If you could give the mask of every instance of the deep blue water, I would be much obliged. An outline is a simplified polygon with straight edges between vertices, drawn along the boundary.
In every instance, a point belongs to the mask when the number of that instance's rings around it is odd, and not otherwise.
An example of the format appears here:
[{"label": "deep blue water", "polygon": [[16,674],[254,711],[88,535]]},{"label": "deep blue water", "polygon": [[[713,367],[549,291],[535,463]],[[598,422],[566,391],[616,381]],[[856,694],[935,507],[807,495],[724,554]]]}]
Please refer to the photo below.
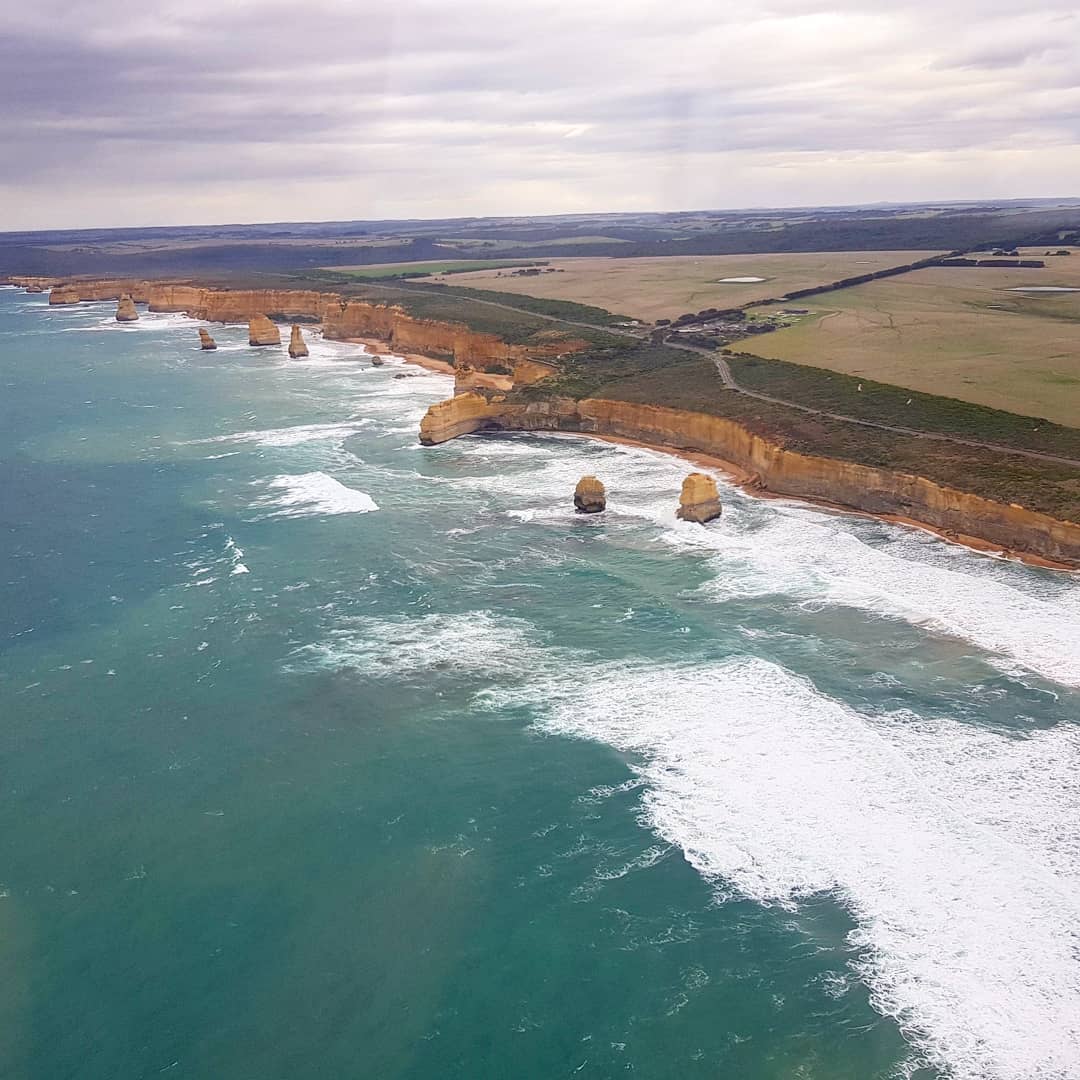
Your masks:
[{"label": "deep blue water", "polygon": [[[684,463],[663,455],[565,437],[472,437],[431,449],[416,444],[418,418],[450,390],[449,379],[393,362],[373,369],[359,347],[313,341],[308,363],[246,347],[241,328],[215,328],[219,352],[201,354],[192,321],[155,315],[121,328],[107,305],[49,309],[44,298],[0,289],[0,1076],[16,1078],[497,1078],[606,1077],[867,1080],[897,1076],[1057,1080],[1080,1075],[1080,586],[1076,578],[989,559],[916,532],[721,488],[726,514],[707,529],[674,520]],[[572,487],[588,471],[608,484],[609,512],[589,519],[572,514]]]}]

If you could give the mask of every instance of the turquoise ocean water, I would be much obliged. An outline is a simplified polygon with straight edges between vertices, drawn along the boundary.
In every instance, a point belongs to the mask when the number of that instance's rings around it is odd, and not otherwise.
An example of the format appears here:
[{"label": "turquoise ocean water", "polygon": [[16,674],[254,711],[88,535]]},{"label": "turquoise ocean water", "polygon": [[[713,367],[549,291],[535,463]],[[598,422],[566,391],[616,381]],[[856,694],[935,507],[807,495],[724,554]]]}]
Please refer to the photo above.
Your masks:
[{"label": "turquoise ocean water", "polygon": [[[1080,1076],[1080,583],[1077,578],[993,560],[904,529],[722,488],[725,516],[707,529],[674,520],[684,463],[664,455],[566,437],[472,437],[429,449],[415,441],[424,408],[450,393],[449,379],[395,362],[373,369],[360,347],[313,340],[310,362],[245,347],[242,328],[214,328],[220,351],[201,354],[192,321],[164,314],[119,327],[108,304],[49,310],[45,298],[2,289],[0,313],[0,1077],[32,1080],[150,1078],[647,1078],[1059,1080]],[[588,471],[608,485],[609,512],[586,519],[572,514],[572,487]]]}]

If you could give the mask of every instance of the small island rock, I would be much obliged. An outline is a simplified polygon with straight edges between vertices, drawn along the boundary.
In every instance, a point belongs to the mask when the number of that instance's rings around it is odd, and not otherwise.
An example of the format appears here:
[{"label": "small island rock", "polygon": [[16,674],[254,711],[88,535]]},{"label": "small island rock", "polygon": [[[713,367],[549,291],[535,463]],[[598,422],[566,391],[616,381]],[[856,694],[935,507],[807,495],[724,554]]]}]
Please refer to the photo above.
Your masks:
[{"label": "small island rock", "polygon": [[123,295],[119,300],[115,317],[116,321],[121,322],[132,322],[139,320],[139,315],[133,300],[130,295]]},{"label": "small island rock", "polygon": [[680,497],[680,504],[676,514],[679,519],[701,523],[705,523],[719,517],[722,511],[715,479],[711,476],[701,473],[691,473],[684,479]]},{"label": "small island rock", "polygon": [[215,341],[205,328],[199,328],[199,337],[202,350],[207,351],[211,351],[216,350],[217,346]]},{"label": "small island rock", "polygon": [[383,366],[384,360],[381,355],[376,354],[372,356],[371,361],[373,366]]},{"label": "small island rock", "polygon": [[281,345],[281,339],[278,327],[265,315],[259,314],[251,317],[249,321],[249,345],[254,346]]},{"label": "small island rock", "polygon": [[574,504],[576,512],[587,514],[598,513],[604,511],[606,507],[606,494],[604,485],[597,477],[590,475],[585,475],[579,481],[574,492]]},{"label": "small island rock", "polygon": [[300,326],[297,324],[292,324],[291,333],[288,351],[290,358],[295,359],[303,358],[309,356],[309,351],[302,335]]}]

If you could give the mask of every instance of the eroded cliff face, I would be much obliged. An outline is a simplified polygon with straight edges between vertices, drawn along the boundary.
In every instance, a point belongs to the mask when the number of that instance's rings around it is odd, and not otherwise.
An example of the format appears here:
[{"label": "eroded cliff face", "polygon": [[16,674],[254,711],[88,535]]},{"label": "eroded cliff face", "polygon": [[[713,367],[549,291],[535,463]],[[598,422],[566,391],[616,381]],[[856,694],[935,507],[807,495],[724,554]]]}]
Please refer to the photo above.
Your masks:
[{"label": "eroded cliff face", "polygon": [[552,375],[557,369],[549,360],[584,347],[585,343],[553,338],[547,342],[513,345],[458,324],[417,319],[398,307],[344,299],[340,295],[304,290],[214,290],[183,282],[99,281],[58,282],[50,279],[10,278],[13,283],[52,288],[50,303],[76,303],[82,300],[117,300],[124,292],[153,311],[183,312],[207,321],[242,322],[261,312],[280,319],[320,321],[327,339],[375,338],[394,348],[452,360],[460,370],[456,397],[431,407],[421,424],[421,441],[430,445],[471,432],[488,429],[572,431],[622,437],[666,447],[710,454],[745,472],[753,485],[778,494],[822,500],[876,514],[903,516],[965,539],[973,539],[1080,567],[1080,525],[948,487],[919,476],[789,451],[730,420],[701,413],[602,399],[549,398],[530,402],[507,401],[506,380],[513,390]]},{"label": "eroded cliff face", "polygon": [[790,451],[731,420],[702,413],[602,399],[573,400],[560,397],[529,403],[506,401],[504,396],[470,392],[431,407],[421,423],[420,440],[429,446],[463,434],[486,430],[570,431],[618,437],[718,457],[748,478],[750,485],[776,494],[821,500],[868,513],[904,517],[962,539],[986,542],[1008,550],[1080,567],[1080,523],[1063,521],[1017,505],[1001,503],[910,474]]},{"label": "eroded cliff face", "polygon": [[118,300],[124,295],[130,296],[135,303],[145,303],[149,301],[149,291],[150,287],[147,283],[134,280],[111,279],[107,280],[64,282],[50,281],[50,289],[49,304],[53,306],[75,304],[81,302]]},{"label": "eroded cliff face", "polygon": [[[179,312],[210,322],[246,322],[256,315],[266,315],[273,320],[322,322],[324,335],[328,340],[377,339],[385,342],[393,349],[445,359],[491,376],[511,370],[518,385],[550,375],[556,369],[544,360],[581,349],[586,343],[557,337],[524,345],[507,344],[495,335],[477,332],[462,324],[414,318],[400,307],[342,298],[339,294],[309,290],[229,290],[204,288],[189,282],[153,282],[122,280],[82,280],[61,282],[50,279],[50,304],[73,304],[85,301],[114,300],[127,293],[138,303],[146,303],[150,312]],[[478,383],[490,388],[498,384],[480,379]]]}]

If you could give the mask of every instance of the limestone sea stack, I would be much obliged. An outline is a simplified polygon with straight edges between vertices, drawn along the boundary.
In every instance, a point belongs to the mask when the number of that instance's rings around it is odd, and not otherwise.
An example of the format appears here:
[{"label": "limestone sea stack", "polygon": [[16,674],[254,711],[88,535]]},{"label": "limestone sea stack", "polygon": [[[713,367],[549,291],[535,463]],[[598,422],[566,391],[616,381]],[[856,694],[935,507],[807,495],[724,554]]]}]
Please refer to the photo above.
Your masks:
[{"label": "limestone sea stack", "polygon": [[265,315],[260,314],[251,316],[249,322],[249,345],[257,346],[281,345],[281,339],[278,327]]},{"label": "limestone sea stack", "polygon": [[680,504],[676,514],[679,519],[701,523],[705,523],[719,517],[722,511],[715,479],[711,476],[701,473],[691,473],[684,479],[680,499]]},{"label": "limestone sea stack", "polygon": [[604,484],[593,475],[585,475],[579,481],[574,492],[574,504],[576,512],[586,514],[600,513],[606,509],[606,494]]},{"label": "limestone sea stack", "polygon": [[116,321],[121,322],[133,322],[139,320],[139,315],[133,300],[130,295],[124,295],[119,300],[115,316]]},{"label": "limestone sea stack", "polygon": [[309,355],[309,351],[302,335],[300,326],[297,324],[292,324],[291,333],[288,349],[288,355],[293,359],[305,358]]},{"label": "limestone sea stack", "polygon": [[211,351],[216,350],[217,346],[215,341],[204,327],[198,329],[201,349],[205,351]]}]

